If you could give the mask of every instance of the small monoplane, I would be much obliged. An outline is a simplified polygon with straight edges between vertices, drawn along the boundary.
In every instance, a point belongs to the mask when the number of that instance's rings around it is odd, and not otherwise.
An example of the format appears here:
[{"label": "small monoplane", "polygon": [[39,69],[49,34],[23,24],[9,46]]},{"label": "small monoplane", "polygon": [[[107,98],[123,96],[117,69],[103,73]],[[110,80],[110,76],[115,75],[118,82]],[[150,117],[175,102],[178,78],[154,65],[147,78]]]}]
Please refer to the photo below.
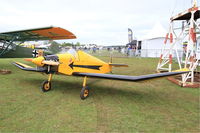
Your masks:
[{"label": "small monoplane", "polygon": [[41,88],[43,92],[47,92],[47,91],[51,90],[51,83],[53,74],[59,73],[61,74],[75,76],[80,76],[84,77],[83,82],[83,87],[80,93],[81,100],[82,99],[86,99],[89,95],[89,91],[90,89],[86,86],[87,78],[88,77],[100,78],[116,80],[131,81],[138,81],[145,80],[162,77],[175,75],[180,74],[186,73],[189,71],[184,69],[177,71],[173,72],[159,73],[146,75],[138,76],[117,75],[113,74],[106,74],[112,72],[112,68],[115,67],[128,67],[127,65],[123,64],[121,64],[107,63],[99,59],[80,50],[78,51],[73,50],[75,49],[70,49],[69,51],[64,54],[60,54],[52,55],[42,56],[32,59],[27,59],[25,60],[30,61],[33,63],[37,65],[37,67],[35,68],[29,66],[18,62],[14,62],[13,64],[23,70],[28,71],[39,72],[48,74],[48,80],[44,81]]}]

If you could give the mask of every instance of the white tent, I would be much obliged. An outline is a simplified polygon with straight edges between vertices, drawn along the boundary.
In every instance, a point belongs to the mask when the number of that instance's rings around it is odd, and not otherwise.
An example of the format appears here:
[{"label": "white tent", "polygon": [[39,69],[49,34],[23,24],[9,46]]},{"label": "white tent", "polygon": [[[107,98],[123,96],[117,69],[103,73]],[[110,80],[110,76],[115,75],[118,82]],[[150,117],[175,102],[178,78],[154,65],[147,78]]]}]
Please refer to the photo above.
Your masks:
[{"label": "white tent", "polygon": [[[163,27],[160,23],[161,22],[157,22],[151,30],[146,34],[142,40],[141,49],[141,56],[144,57],[160,57],[161,52],[161,48],[162,49],[164,45],[164,41],[166,36],[167,30],[164,28]],[[166,43],[166,48],[170,48],[169,39],[167,45]]]},{"label": "white tent", "polygon": [[165,38],[167,31],[168,30],[165,30],[161,24],[159,23],[161,22],[156,22],[156,23],[152,29],[150,30],[149,31],[145,36],[144,38],[145,40],[157,38]]},{"label": "white tent", "polygon": [[167,32],[159,22],[157,22],[151,30],[145,35],[144,39],[142,39],[141,52],[141,56],[144,57],[159,57],[164,43],[163,43]]}]

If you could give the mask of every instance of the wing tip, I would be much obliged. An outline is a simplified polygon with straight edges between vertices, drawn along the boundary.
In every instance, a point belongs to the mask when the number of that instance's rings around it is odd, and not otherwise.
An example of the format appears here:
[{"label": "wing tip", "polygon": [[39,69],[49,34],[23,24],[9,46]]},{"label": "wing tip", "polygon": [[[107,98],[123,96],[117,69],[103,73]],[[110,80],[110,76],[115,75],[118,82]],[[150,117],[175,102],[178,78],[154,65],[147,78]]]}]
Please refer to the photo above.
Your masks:
[{"label": "wing tip", "polygon": [[184,69],[180,69],[173,71],[176,72],[189,72],[191,71],[187,68],[182,68]]}]

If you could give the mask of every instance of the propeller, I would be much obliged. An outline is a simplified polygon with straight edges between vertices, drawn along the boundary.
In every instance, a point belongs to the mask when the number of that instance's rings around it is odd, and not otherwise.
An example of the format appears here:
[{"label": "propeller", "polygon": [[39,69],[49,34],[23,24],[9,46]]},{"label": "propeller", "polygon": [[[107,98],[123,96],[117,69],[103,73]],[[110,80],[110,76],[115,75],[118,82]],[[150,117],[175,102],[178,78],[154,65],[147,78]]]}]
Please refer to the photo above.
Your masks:
[{"label": "propeller", "polygon": [[23,60],[27,61],[32,62],[33,59],[31,58],[26,58]]},{"label": "propeller", "polygon": [[37,58],[33,58],[35,59],[30,58],[26,58],[23,60],[27,61],[32,62],[38,66],[43,66],[44,64],[48,65],[55,66],[59,65],[60,63],[55,61],[49,60],[44,60],[44,58],[39,57]]}]

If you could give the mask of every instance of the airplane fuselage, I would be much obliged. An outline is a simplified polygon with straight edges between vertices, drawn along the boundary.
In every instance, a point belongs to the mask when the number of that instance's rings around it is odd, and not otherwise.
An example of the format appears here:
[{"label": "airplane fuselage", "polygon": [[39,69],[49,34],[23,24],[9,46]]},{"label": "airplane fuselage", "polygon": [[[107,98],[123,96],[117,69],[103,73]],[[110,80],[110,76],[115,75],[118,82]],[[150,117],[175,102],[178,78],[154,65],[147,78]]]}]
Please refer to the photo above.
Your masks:
[{"label": "airplane fuselage", "polygon": [[38,66],[44,67],[43,66],[46,64],[42,63],[45,59],[46,63],[48,61],[53,63],[54,62],[58,62],[58,66],[57,64],[52,64],[51,67],[55,71],[59,73],[68,75],[72,75],[73,72],[79,72],[98,73],[108,73],[111,71],[112,67],[107,63],[97,58],[86,53],[78,50],[76,55],[73,55],[69,53],[52,55],[48,55],[43,57],[39,57],[32,60],[32,62]]}]

